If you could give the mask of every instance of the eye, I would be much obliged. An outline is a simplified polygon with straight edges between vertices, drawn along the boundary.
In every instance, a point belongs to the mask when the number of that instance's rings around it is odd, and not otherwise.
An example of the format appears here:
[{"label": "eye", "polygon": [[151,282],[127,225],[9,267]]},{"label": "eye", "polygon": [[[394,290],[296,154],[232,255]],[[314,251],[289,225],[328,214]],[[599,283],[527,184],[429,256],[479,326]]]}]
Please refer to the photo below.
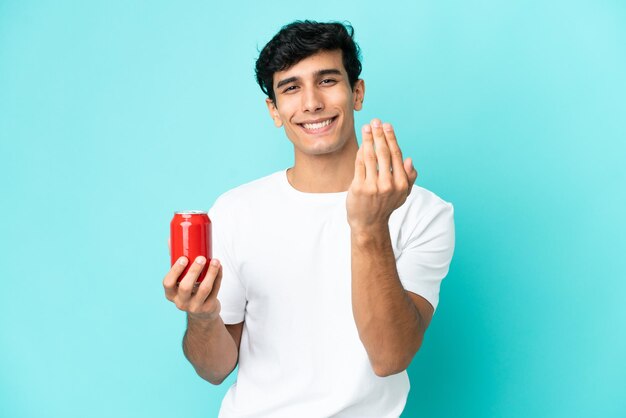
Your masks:
[{"label": "eye", "polygon": [[283,93],[288,93],[295,90],[298,87],[293,85],[288,87],[283,90]]},{"label": "eye", "polygon": [[334,79],[325,79],[321,81],[321,84],[326,85],[332,85],[336,84],[337,81]]}]

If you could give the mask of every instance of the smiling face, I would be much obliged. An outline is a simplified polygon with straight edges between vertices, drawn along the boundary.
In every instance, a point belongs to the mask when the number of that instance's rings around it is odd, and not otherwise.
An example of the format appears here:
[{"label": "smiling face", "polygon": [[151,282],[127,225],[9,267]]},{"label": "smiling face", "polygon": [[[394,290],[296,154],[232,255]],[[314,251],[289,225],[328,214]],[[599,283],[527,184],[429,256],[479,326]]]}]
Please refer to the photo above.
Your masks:
[{"label": "smiling face", "polygon": [[284,126],[286,134],[294,145],[297,159],[299,155],[316,156],[345,152],[351,144],[356,151],[356,136],[354,126],[354,110],[361,110],[364,91],[364,80],[357,80],[353,90],[342,62],[342,50],[323,51],[303,59],[288,69],[274,73],[273,82],[276,104],[269,99],[265,100],[276,127]]}]

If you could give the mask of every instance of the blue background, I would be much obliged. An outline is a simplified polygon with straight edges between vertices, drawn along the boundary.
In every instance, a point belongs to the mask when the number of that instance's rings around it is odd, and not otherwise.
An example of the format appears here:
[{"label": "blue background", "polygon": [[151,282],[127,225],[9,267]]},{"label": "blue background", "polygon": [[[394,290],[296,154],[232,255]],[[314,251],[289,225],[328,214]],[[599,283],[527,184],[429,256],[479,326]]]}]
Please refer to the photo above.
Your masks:
[{"label": "blue background", "polygon": [[257,52],[282,25],[296,19],[350,20],[362,49],[367,98],[358,125],[377,117],[394,123],[405,155],[413,157],[420,174],[418,183],[456,205],[457,248],[449,276],[442,283],[441,301],[423,346],[409,369],[412,387],[404,417],[626,417],[625,203],[626,111],[626,5],[621,1],[456,1],[304,3],[293,2],[37,1],[0,0],[0,173],[2,197],[0,220],[0,417],[213,417],[234,375],[217,388],[199,379],[180,351],[185,316],[163,297],[161,281],[169,266],[166,242],[172,211],[184,208],[208,209],[218,195],[232,187],[291,165],[292,148],[282,132],[274,128],[252,73]]}]

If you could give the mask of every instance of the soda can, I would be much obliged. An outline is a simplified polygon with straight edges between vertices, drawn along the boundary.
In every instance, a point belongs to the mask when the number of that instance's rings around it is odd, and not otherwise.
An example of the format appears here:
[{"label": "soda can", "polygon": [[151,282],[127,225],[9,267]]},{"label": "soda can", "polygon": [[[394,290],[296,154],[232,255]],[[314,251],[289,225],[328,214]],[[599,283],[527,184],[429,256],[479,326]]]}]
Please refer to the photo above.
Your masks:
[{"label": "soda can", "polygon": [[180,211],[175,213],[170,225],[171,266],[182,256],[187,257],[188,263],[184,270],[178,278],[179,283],[187,273],[195,258],[199,256],[204,256],[207,261],[196,283],[201,282],[206,275],[209,263],[212,257],[212,247],[211,222],[206,211]]}]

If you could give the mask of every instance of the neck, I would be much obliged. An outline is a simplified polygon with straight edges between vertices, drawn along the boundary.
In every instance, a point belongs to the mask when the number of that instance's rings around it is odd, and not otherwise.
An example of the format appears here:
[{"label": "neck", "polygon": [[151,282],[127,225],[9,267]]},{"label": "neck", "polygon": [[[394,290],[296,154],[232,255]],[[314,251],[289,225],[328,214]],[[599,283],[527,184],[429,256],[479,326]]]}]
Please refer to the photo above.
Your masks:
[{"label": "neck", "polygon": [[358,150],[358,145],[355,137],[354,141],[349,141],[341,151],[334,153],[319,155],[305,155],[295,151],[295,165],[287,171],[287,176],[290,184],[296,189],[303,192],[312,193],[326,193],[343,192],[348,190],[353,179],[356,154]]}]

